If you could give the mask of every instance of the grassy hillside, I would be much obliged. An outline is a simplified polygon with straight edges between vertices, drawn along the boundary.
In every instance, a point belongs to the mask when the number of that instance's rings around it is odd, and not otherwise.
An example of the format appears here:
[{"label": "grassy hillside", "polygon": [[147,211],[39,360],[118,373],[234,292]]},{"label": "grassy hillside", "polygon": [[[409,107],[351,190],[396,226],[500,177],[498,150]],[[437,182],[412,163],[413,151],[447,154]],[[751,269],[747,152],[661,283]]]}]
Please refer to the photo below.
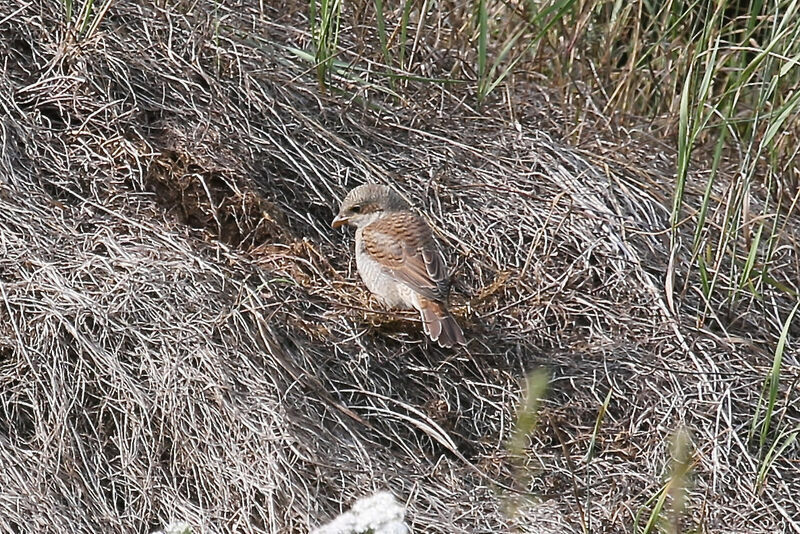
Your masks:
[{"label": "grassy hillside", "polygon": [[[798,532],[798,316],[798,56],[797,5],[586,2],[365,3],[0,1],[0,244],[0,532],[152,532],[180,519],[199,532],[306,532],[329,520],[360,497],[385,488],[408,506],[407,520],[414,532]],[[430,221],[454,275],[452,308],[470,341],[465,349],[443,350],[427,341],[414,314],[385,311],[365,290],[354,267],[351,233],[329,228],[343,194],[364,181],[390,184]]]}]

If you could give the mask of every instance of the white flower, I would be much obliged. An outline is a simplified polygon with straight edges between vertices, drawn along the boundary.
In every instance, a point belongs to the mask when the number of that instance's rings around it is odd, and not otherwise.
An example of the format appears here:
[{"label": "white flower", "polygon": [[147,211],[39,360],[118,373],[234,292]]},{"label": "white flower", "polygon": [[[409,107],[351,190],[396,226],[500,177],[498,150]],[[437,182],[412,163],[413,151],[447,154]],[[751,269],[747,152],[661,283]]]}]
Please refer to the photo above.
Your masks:
[{"label": "white flower", "polygon": [[152,534],[192,534],[192,527],[188,523],[181,521],[171,523],[162,531],[158,531]]},{"label": "white flower", "polygon": [[344,513],[328,524],[314,530],[311,534],[408,534],[408,529],[404,522],[405,508],[397,502],[392,494],[388,492],[380,492],[374,495],[360,499],[354,504],[350,511]]}]

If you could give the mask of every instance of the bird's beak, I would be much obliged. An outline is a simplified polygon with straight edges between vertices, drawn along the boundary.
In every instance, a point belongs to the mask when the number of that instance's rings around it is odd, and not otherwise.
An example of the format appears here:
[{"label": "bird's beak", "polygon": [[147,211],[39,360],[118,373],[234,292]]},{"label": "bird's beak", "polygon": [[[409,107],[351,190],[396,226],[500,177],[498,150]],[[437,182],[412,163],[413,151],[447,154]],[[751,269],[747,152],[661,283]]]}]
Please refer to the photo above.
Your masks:
[{"label": "bird's beak", "polygon": [[332,228],[336,229],[348,223],[349,221],[346,217],[341,214],[338,214],[334,219],[331,224]]}]

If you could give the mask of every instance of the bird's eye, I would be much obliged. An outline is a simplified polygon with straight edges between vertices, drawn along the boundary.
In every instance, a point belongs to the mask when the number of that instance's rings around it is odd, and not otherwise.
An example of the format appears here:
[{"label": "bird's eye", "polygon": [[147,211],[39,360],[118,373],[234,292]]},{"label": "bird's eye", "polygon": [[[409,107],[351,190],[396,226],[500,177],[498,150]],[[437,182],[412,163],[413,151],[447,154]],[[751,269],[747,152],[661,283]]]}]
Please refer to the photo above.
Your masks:
[{"label": "bird's eye", "polygon": [[361,212],[362,207],[360,205],[356,205],[351,207],[351,212],[358,214]]}]

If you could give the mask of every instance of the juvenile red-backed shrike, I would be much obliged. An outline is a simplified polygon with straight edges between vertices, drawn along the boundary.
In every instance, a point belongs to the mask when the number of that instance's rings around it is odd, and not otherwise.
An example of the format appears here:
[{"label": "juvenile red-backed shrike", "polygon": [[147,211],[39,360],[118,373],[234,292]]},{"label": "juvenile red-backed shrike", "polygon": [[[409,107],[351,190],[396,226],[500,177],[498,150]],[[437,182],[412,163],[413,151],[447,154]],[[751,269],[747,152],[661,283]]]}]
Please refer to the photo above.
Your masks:
[{"label": "juvenile red-backed shrike", "polygon": [[367,184],[355,188],[348,193],[332,223],[333,229],[348,224],[356,227],[356,263],[360,276],[369,290],[376,295],[390,308],[415,309],[420,313],[425,333],[444,348],[466,343],[462,330],[447,308],[449,285],[447,269],[427,224],[421,217],[412,212],[408,204],[396,193],[386,186],[375,184]]}]

